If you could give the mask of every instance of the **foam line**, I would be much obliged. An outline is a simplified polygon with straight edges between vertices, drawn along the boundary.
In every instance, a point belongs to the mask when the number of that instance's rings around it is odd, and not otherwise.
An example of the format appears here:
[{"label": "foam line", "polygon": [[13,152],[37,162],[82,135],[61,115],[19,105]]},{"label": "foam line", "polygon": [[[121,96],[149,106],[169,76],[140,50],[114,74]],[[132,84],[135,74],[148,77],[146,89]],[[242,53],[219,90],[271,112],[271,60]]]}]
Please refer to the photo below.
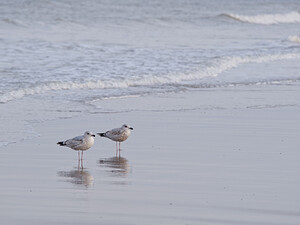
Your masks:
[{"label": "foam line", "polygon": [[98,80],[85,82],[81,83],[77,82],[54,82],[46,84],[40,85],[30,88],[24,88],[12,91],[0,96],[0,103],[5,103],[13,100],[22,98],[29,95],[42,94],[49,91],[71,90],[84,89],[107,89],[126,88],[140,86],[157,86],[164,85],[181,84],[182,82],[196,80],[207,77],[216,77],[226,71],[237,67],[244,64],[253,63],[265,63],[278,60],[299,59],[300,57],[300,53],[288,53],[286,54],[281,54],[250,56],[243,57],[237,56],[224,58],[214,61],[211,66],[209,66],[195,73],[185,74],[171,74],[163,76],[151,76],[135,78],[129,78],[125,80],[117,79],[105,81],[106,80]]},{"label": "foam line", "polygon": [[249,16],[234,14],[222,14],[224,15],[238,21],[256,24],[271,25],[275,24],[288,23],[299,23],[300,21],[300,13],[296,12],[289,12],[291,13],[281,14],[264,14],[253,16]]}]

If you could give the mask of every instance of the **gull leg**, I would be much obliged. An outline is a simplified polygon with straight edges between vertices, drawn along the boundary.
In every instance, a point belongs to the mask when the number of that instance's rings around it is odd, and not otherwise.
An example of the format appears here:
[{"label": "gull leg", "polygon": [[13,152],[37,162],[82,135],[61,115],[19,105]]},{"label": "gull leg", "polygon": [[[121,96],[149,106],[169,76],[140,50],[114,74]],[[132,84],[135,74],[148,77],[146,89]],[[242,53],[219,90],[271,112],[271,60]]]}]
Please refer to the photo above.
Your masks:
[{"label": "gull leg", "polygon": [[81,166],[83,170],[83,151],[81,151]]},{"label": "gull leg", "polygon": [[117,143],[119,143],[118,150],[118,154],[119,152],[118,156],[120,159],[120,153],[121,151],[120,146],[120,142]]},{"label": "gull leg", "polygon": [[118,155],[118,143],[116,141],[116,158]]},{"label": "gull leg", "polygon": [[78,169],[80,166],[80,151],[78,151]]},{"label": "gull leg", "polygon": [[[116,156],[119,157],[119,148],[117,147],[117,149]],[[117,145],[118,146],[118,142],[117,143],[116,141]]]}]

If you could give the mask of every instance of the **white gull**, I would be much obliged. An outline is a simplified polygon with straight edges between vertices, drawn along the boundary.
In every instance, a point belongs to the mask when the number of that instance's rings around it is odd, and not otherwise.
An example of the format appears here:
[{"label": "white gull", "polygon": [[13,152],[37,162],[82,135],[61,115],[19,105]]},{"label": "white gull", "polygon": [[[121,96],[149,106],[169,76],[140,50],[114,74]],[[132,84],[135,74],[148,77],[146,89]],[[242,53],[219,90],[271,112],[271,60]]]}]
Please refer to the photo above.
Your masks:
[{"label": "white gull", "polygon": [[[120,151],[120,142],[122,142],[126,140],[130,135],[130,131],[134,129],[133,128],[125,124],[122,127],[113,129],[108,131],[104,133],[96,133],[102,137],[105,137],[110,139],[116,142],[116,149]],[[118,146],[118,142],[119,144],[119,149]]]},{"label": "white gull", "polygon": [[[85,151],[92,147],[94,143],[94,139],[95,135],[91,132],[87,131],[83,134],[85,135],[75,137],[71,139],[69,139],[65,141],[58,142],[57,144],[61,146],[65,146],[77,151],[78,151],[78,165],[80,161],[83,168],[82,158],[83,160],[83,151]],[[80,150],[81,152],[81,159],[80,156]]]}]

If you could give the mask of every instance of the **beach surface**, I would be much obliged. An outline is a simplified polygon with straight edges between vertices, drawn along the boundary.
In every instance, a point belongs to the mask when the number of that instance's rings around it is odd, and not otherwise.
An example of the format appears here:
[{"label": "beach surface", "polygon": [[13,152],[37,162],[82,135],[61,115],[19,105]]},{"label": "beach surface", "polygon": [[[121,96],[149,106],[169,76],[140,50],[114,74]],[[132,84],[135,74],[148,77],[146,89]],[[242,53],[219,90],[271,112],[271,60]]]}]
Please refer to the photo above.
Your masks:
[{"label": "beach surface", "polygon": [[[58,119],[35,124],[34,130],[39,135],[35,138],[9,145],[1,149],[0,169],[0,215],[2,224],[20,224],[24,225],[47,224],[104,224],[109,225],[144,224],[148,225],[159,224],[201,224],[298,225],[300,221],[300,196],[299,192],[300,154],[299,148],[300,118],[299,108],[300,96],[298,85],[262,85],[209,89],[152,96],[119,98],[93,102],[95,110],[72,118]],[[80,135],[85,131],[102,132],[122,125],[127,123],[134,128],[128,140],[121,144],[121,157],[116,157],[115,143],[105,138],[96,137],[94,146],[84,153],[84,169],[77,167],[77,152],[67,148],[56,146],[57,142]]]}]

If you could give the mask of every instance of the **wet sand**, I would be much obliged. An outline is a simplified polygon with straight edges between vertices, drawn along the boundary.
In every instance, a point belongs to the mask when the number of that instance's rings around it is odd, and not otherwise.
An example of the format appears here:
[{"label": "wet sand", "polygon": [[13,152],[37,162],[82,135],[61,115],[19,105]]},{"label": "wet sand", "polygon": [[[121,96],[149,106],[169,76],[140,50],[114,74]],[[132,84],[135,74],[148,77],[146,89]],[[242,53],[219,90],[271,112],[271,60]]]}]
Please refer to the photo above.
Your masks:
[{"label": "wet sand", "polygon": [[[159,96],[110,100],[93,103],[98,107],[94,112],[79,117],[50,121],[36,125],[35,130],[41,135],[37,138],[10,145],[1,150],[0,169],[0,215],[2,224],[106,224],[110,225],[143,224],[220,224],[295,225],[300,223],[300,197],[299,190],[300,156],[299,145],[300,121],[299,94],[298,87],[279,86],[227,88],[212,91],[208,90]],[[128,140],[121,144],[121,158],[115,156],[115,143],[107,139],[96,137],[94,146],[84,153],[84,169],[77,169],[77,152],[69,149],[57,146],[56,142],[82,134],[86,130],[98,132],[121,126],[125,122],[135,128]]]}]

